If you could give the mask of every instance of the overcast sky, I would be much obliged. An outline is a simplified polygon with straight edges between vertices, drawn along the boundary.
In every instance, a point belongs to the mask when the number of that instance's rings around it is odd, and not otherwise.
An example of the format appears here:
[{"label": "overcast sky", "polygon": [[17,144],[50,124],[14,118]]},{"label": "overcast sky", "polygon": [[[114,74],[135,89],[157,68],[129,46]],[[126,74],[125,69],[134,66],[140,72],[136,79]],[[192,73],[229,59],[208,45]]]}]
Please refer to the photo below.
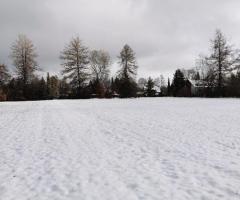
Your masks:
[{"label": "overcast sky", "polygon": [[57,73],[61,70],[59,58],[59,53],[73,36],[79,36],[90,49],[104,49],[109,52],[114,62],[124,44],[128,44],[135,50],[139,66],[139,77],[157,76],[161,74],[172,74],[176,68],[189,68],[194,67],[196,59],[200,53],[207,53],[209,49],[209,41],[213,36],[216,28],[220,28],[228,38],[236,47],[240,47],[240,0],[125,0],[0,0],[0,63],[4,63],[11,67],[13,67],[9,58],[11,44],[16,40],[18,34],[26,34],[34,43],[37,49],[39,65],[46,71],[53,73]]}]

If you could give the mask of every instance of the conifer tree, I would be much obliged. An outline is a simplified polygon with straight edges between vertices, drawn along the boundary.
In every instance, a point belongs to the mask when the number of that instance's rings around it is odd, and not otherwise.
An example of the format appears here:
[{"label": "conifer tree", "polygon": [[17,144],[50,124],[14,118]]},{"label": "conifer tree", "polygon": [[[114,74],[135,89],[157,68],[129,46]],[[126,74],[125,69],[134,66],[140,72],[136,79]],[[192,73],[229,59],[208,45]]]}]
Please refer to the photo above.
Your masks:
[{"label": "conifer tree", "polygon": [[219,96],[223,96],[224,94],[224,84],[226,75],[231,73],[232,70],[239,68],[240,60],[240,55],[236,53],[228,43],[225,37],[221,31],[222,30],[217,30],[215,34],[215,38],[211,41],[211,45],[212,51],[210,56],[206,58],[206,59],[205,63],[209,69],[208,75],[209,73],[209,78],[214,76],[215,78],[216,85],[217,89],[217,95]]},{"label": "conifer tree", "polygon": [[170,96],[171,94],[171,88],[170,79],[168,78],[167,92],[167,95]]},{"label": "conifer tree", "polygon": [[150,76],[147,81],[146,88],[148,98],[149,97],[151,97],[155,95],[155,92],[153,90],[154,86],[154,82],[152,78]]},{"label": "conifer tree", "polygon": [[138,66],[137,66],[135,54],[134,52],[129,45],[125,45],[120,53],[119,59],[119,63],[121,67],[121,68],[118,72],[118,76],[120,80],[119,90],[121,97],[125,97],[123,98],[130,97],[134,97],[136,96],[137,86],[135,79],[137,74],[137,70]]},{"label": "conifer tree", "polygon": [[174,75],[173,81],[172,83],[173,95],[176,96],[178,95],[179,90],[180,90],[185,86],[185,82],[184,75],[180,69],[177,69]]},{"label": "conifer tree", "polygon": [[70,79],[71,83],[77,90],[77,95],[80,96],[80,91],[83,86],[84,82],[88,77],[88,72],[87,72],[89,60],[88,58],[89,58],[88,48],[83,45],[81,40],[77,37],[73,38],[70,42],[64,49],[61,53],[60,58],[62,61],[62,65],[64,69],[62,70],[62,74],[65,75],[65,78]]},{"label": "conifer tree", "polygon": [[31,40],[26,37],[28,36],[23,35],[19,35],[17,40],[13,43],[12,48],[11,57],[16,68],[16,73],[17,71],[18,79],[22,81],[21,82],[23,87],[23,94],[24,98],[27,98],[27,89],[28,85],[33,77],[34,71],[38,70],[37,69],[37,64],[36,59],[37,55],[35,49],[35,48]]}]

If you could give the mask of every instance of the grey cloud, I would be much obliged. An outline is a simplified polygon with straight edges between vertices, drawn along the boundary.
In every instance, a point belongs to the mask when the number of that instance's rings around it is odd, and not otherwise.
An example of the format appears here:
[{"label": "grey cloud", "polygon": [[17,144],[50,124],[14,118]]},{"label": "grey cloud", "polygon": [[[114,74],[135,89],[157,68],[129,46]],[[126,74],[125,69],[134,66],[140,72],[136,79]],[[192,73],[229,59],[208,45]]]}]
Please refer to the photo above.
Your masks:
[{"label": "grey cloud", "polygon": [[102,48],[109,51],[114,60],[125,43],[129,43],[136,52],[138,58],[139,68],[139,76],[146,76],[151,75],[156,76],[161,73],[170,74],[178,67],[193,67],[198,54],[208,52],[209,40],[213,35],[216,28],[221,28],[226,35],[235,44],[240,46],[240,40],[238,36],[240,32],[239,22],[240,16],[238,9],[240,6],[239,0],[204,0],[200,1],[194,0],[97,0],[44,0],[40,1],[34,0],[5,0],[0,2],[0,23],[1,27],[0,48],[0,61],[12,66],[8,56],[10,51],[9,48],[19,33],[23,33],[32,39],[37,48],[39,56],[38,61],[44,70],[56,73],[60,71],[59,53],[67,42],[74,36],[77,35],[82,39],[84,43],[92,49],[98,49]]}]

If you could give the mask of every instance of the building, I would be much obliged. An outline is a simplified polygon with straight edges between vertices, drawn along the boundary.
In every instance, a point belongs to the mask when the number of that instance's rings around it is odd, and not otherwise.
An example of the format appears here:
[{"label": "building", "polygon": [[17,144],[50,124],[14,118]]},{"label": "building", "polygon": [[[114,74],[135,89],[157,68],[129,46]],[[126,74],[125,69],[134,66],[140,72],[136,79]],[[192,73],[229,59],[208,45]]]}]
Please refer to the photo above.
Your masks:
[{"label": "building", "polygon": [[188,80],[191,84],[191,95],[194,96],[204,96],[205,91],[207,87],[207,83],[205,81],[201,80]]}]

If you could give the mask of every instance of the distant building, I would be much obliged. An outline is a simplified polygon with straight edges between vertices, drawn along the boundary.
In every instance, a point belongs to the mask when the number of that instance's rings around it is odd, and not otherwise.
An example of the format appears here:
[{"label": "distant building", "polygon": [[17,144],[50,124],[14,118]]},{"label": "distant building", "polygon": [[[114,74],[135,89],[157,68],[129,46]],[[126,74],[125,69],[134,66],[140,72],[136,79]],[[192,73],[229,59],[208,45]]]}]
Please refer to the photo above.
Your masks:
[{"label": "distant building", "polygon": [[113,90],[109,89],[108,89],[105,94],[106,98],[119,98],[120,96],[120,94]]},{"label": "distant building", "polygon": [[[151,92],[151,96],[149,97],[156,97],[160,96],[161,92],[161,89],[159,87],[155,86],[154,86],[151,91],[150,94]],[[137,92],[137,97],[148,97],[147,88],[145,85],[144,88],[140,91]]]},{"label": "distant building", "polygon": [[205,89],[207,88],[207,83],[205,81],[201,80],[188,80],[191,84],[191,95],[194,96],[204,96]]},{"label": "distant building", "polygon": [[137,97],[146,97],[146,93],[143,91],[139,91],[136,93]]}]

